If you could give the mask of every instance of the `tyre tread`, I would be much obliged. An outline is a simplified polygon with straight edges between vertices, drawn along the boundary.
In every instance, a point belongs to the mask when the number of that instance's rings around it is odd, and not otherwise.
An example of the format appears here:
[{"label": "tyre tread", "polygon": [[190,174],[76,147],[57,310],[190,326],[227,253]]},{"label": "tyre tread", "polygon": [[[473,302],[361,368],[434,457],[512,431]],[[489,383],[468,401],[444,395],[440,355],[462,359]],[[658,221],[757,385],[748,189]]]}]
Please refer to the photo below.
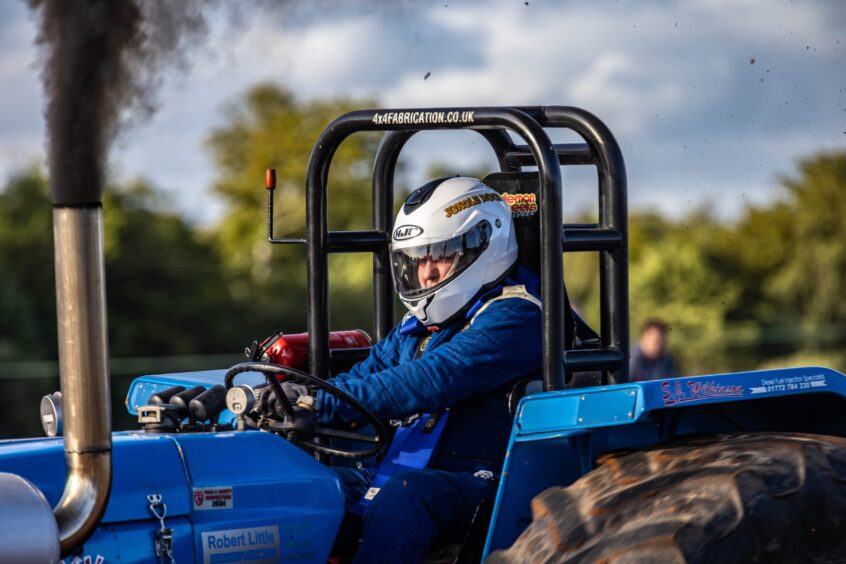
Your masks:
[{"label": "tyre tread", "polygon": [[846,524],[846,438],[790,433],[748,433],[705,438],[699,437],[640,451],[603,455],[598,461],[598,467],[566,488],[551,487],[534,498],[531,505],[533,522],[509,549],[491,554],[488,563],[515,563],[600,562],[604,563],[653,562],[777,562],[806,561],[829,562],[846,561],[846,536],[838,533]]}]

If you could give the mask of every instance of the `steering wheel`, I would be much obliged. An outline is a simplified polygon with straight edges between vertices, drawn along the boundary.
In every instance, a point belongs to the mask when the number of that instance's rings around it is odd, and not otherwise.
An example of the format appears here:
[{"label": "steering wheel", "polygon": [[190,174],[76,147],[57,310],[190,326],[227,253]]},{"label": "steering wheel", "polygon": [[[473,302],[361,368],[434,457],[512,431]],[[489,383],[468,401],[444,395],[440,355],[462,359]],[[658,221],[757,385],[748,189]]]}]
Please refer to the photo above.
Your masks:
[{"label": "steering wheel", "polygon": [[[381,421],[355,398],[316,376],[293,368],[271,363],[254,361],[237,364],[228,370],[224,377],[224,382],[227,392],[232,388],[235,376],[245,372],[259,372],[263,374],[277,400],[282,414],[287,421],[271,423],[267,425],[275,432],[286,435],[289,439],[309,450],[329,455],[354,459],[367,458],[376,455],[382,455],[387,445],[387,430]],[[310,435],[331,438],[339,438],[374,445],[360,450],[334,448],[302,437],[303,426],[297,424],[298,420],[303,417],[301,408],[297,408],[290,403],[276,374],[284,376],[284,380],[303,383],[322,390],[345,402],[364,418],[366,424],[372,425],[375,431],[375,436],[355,432],[329,428],[317,425],[310,429]]]}]

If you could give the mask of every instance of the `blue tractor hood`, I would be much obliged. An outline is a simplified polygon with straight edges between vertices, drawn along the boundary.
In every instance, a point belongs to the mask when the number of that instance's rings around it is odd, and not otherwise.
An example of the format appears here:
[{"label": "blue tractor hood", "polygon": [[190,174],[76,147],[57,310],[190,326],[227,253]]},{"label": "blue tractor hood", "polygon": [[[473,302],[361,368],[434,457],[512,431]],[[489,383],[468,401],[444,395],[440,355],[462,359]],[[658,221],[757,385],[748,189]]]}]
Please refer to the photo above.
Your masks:
[{"label": "blue tractor hood", "polygon": [[[150,518],[145,498],[149,493],[160,493],[168,502],[168,514],[173,515],[185,515],[190,511],[188,485],[176,442],[169,435],[149,435],[141,433],[117,433],[113,436],[114,468],[122,471],[114,473],[110,501],[102,522],[109,523]],[[28,479],[42,491],[51,505],[55,506],[64,488],[66,469],[63,439],[55,438],[17,440],[5,443],[0,450],[0,470],[20,475]]]},{"label": "blue tractor hood", "polygon": [[[78,555],[97,561],[146,562],[155,561],[158,534],[162,526],[149,507],[148,495],[159,494],[166,507],[164,526],[173,530],[172,554],[178,562],[273,562],[291,560],[325,563],[343,514],[343,494],[337,475],[297,447],[272,434],[252,431],[211,433],[149,434],[142,432],[125,432],[113,434],[113,481],[108,506],[99,527]],[[64,487],[66,469],[62,438],[4,441],[0,447],[0,471],[18,474],[33,482],[55,506]]]}]

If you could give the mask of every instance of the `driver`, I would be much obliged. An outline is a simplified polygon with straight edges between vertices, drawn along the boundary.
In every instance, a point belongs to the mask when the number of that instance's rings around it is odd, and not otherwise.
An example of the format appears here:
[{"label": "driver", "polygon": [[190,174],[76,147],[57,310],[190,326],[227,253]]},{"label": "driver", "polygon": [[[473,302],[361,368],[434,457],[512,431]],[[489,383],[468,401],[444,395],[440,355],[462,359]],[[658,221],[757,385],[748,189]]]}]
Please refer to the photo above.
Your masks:
[{"label": "driver", "polygon": [[[360,541],[354,562],[419,562],[431,546],[462,542],[479,502],[494,497],[511,426],[507,397],[515,381],[539,373],[542,358],[541,315],[537,276],[516,264],[518,252],[511,210],[498,193],[474,178],[452,177],[431,181],[410,194],[396,217],[390,248],[395,289],[409,311],[400,324],[372,348],[367,359],[327,381],[353,397],[382,420],[413,422],[405,436],[407,449],[413,453],[408,464],[389,464],[390,472],[380,476],[381,468],[338,468],[344,483],[347,508],[360,513]],[[314,398],[303,398],[306,388],[292,382],[282,385],[292,403],[314,406],[319,424],[352,427],[362,423],[361,415],[338,399],[320,390]],[[404,459],[397,450],[398,431],[386,461]],[[354,519],[345,520],[346,530]]]}]

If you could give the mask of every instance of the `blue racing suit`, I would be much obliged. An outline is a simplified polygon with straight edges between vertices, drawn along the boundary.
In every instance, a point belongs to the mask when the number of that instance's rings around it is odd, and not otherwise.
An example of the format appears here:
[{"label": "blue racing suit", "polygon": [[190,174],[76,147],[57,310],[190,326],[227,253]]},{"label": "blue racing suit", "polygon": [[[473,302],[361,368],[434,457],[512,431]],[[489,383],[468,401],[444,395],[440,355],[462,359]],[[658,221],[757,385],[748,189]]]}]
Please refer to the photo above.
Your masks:
[{"label": "blue racing suit", "polygon": [[[449,416],[439,444],[427,468],[402,472],[391,477],[363,513],[361,542],[355,562],[419,562],[430,545],[461,541],[480,500],[494,496],[497,482],[491,477],[499,474],[510,431],[511,417],[506,404],[513,382],[539,373],[542,361],[541,312],[536,275],[520,267],[500,285],[485,293],[463,315],[442,326],[427,328],[410,314],[370,351],[370,355],[348,372],[331,378],[328,382],[360,401],[362,405],[382,419],[399,419],[417,413],[434,413],[449,409]],[[343,402],[321,391],[317,397],[319,424],[348,424],[359,421],[360,416]],[[365,492],[371,475],[365,470],[338,469],[345,483],[348,507]]]}]

